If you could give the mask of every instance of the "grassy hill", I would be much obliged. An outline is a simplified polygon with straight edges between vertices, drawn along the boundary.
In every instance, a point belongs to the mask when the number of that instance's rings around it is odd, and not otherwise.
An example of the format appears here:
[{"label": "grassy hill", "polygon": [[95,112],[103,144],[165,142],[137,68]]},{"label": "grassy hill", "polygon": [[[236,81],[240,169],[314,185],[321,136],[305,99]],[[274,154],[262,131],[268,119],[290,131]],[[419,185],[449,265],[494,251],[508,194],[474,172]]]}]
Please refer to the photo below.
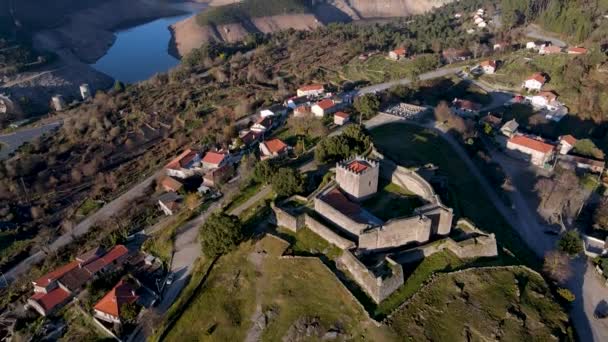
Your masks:
[{"label": "grassy hill", "polygon": [[538,341],[563,340],[572,332],[568,327],[568,316],[554,300],[544,280],[536,273],[522,267],[491,269],[473,269],[458,273],[453,273],[439,276],[431,285],[423,289],[391,318],[390,325],[404,340],[419,341],[454,341],[458,340],[479,341],[495,340],[514,341]]},{"label": "grassy hill", "polygon": [[290,14],[309,13],[309,8],[305,0],[244,0],[243,2],[211,8],[202,12],[197,15],[197,23],[202,26],[209,25],[218,25],[236,23],[252,18],[285,14]]}]

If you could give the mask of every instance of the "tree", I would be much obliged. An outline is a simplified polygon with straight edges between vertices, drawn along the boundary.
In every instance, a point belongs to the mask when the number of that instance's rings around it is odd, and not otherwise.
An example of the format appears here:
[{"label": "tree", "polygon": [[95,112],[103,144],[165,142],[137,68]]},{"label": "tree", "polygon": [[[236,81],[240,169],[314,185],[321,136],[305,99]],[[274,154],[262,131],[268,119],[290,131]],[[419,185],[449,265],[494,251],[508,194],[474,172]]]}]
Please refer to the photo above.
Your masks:
[{"label": "tree", "polygon": [[125,86],[124,86],[123,82],[116,80],[114,84],[114,91],[117,92],[121,92],[125,90]]},{"label": "tree", "polygon": [[283,197],[287,197],[300,192],[304,191],[304,181],[301,174],[295,170],[291,168],[280,168],[276,174],[276,175],[272,177],[272,186],[274,191],[278,196]]},{"label": "tree", "polygon": [[271,182],[272,179],[275,172],[275,168],[269,160],[265,160],[256,164],[253,173],[253,179],[258,182],[267,184]]},{"label": "tree", "polygon": [[583,243],[578,232],[572,230],[567,232],[562,236],[558,242],[558,249],[570,255],[576,255],[583,251]]},{"label": "tree", "polygon": [[603,151],[598,148],[592,140],[588,139],[582,139],[577,141],[574,147],[574,152],[582,155],[591,157],[597,159],[604,159],[604,155]]},{"label": "tree", "polygon": [[559,288],[557,291],[560,297],[569,303],[573,303],[576,298],[576,296],[569,290],[565,288]]},{"label": "tree", "polygon": [[200,228],[200,239],[203,253],[208,257],[213,258],[228,253],[236,248],[243,238],[242,228],[242,224],[238,217],[221,212],[212,214]]},{"label": "tree", "polygon": [[373,117],[378,111],[380,107],[380,101],[375,94],[366,94],[360,97],[357,97],[354,103],[354,106],[358,113],[362,115],[364,119],[369,119]]},{"label": "tree", "polygon": [[125,322],[132,323],[136,321],[139,310],[139,308],[135,302],[131,303],[126,303],[122,305],[120,309],[120,313],[121,319],[123,319]]},{"label": "tree", "polygon": [[200,203],[200,198],[199,194],[194,192],[195,193],[189,193],[185,196],[184,201],[185,205],[188,209],[192,211],[199,207]]},{"label": "tree", "polygon": [[570,262],[568,256],[558,251],[550,251],[545,255],[543,267],[543,271],[552,279],[559,283],[563,283],[568,280],[572,273]]},{"label": "tree", "polygon": [[593,221],[596,227],[604,230],[608,230],[608,198],[603,197],[605,198],[602,198],[595,211],[593,217]]}]

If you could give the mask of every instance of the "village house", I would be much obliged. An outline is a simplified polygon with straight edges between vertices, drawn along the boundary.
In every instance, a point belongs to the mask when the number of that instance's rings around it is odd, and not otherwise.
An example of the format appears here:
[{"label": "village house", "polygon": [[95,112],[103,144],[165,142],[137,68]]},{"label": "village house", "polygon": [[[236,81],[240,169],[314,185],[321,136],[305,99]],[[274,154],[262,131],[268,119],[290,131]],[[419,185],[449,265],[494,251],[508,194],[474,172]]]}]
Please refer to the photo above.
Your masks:
[{"label": "village house", "polygon": [[299,106],[294,109],[294,117],[305,117],[311,114],[311,107],[306,105],[301,105],[303,106]]},{"label": "village house", "polygon": [[309,96],[320,96],[324,94],[325,93],[325,89],[323,85],[321,84],[313,84],[309,85],[303,86],[298,89],[297,90],[297,95],[298,97]]},{"label": "village house", "polygon": [[551,110],[555,110],[562,105],[557,100],[558,95],[552,91],[542,91],[528,98],[529,99],[533,107],[538,108],[545,108]]},{"label": "village house", "polygon": [[591,172],[596,173],[602,174],[605,168],[605,161],[596,160],[580,156],[570,155],[562,155],[559,159],[561,165],[568,168],[572,169],[587,170]]},{"label": "village house", "polygon": [[279,104],[278,104],[270,107],[271,108],[265,109],[260,111],[260,116],[263,118],[271,116],[284,116],[287,112],[287,108]]},{"label": "village house", "polygon": [[483,28],[487,27],[487,23],[486,22],[482,20],[481,22],[477,23],[477,25],[479,28]]},{"label": "village house", "polygon": [[181,189],[182,189],[183,185],[181,182],[174,178],[169,176],[165,176],[161,181],[161,185],[162,189],[166,192],[177,192]]},{"label": "village house", "polygon": [[502,51],[506,49],[510,46],[509,43],[505,42],[496,42],[493,46],[493,51]]},{"label": "village house", "polygon": [[494,74],[496,70],[497,66],[497,64],[495,60],[485,60],[480,63],[480,66],[483,71],[484,74]]},{"label": "village house", "polygon": [[267,116],[269,117],[260,117],[254,124],[250,129],[255,132],[264,133],[274,127],[276,121],[273,117]]},{"label": "village house", "polygon": [[515,135],[510,138],[507,143],[507,149],[516,153],[519,157],[523,157],[528,160],[534,165],[541,167],[550,162],[553,156],[555,147],[542,141],[522,135]]},{"label": "village house", "polygon": [[480,123],[483,125],[487,124],[488,125],[493,129],[497,129],[501,126],[502,122],[501,118],[490,113],[480,119]]},{"label": "village house", "polygon": [[213,169],[218,168],[226,164],[228,160],[227,152],[219,151],[208,151],[203,158],[202,163],[204,169]]},{"label": "village house", "polygon": [[180,178],[187,178],[195,174],[196,170],[200,167],[201,158],[199,153],[190,149],[186,149],[183,153],[171,161],[165,166],[166,174],[169,176]]},{"label": "village house", "polygon": [[517,132],[519,127],[519,125],[515,119],[512,119],[504,124],[501,128],[501,133],[505,136],[510,138],[514,136]]},{"label": "village house", "polygon": [[111,249],[108,253],[104,253],[103,249],[97,248],[78,257],[73,261],[54,270],[33,281],[34,293],[27,301],[25,308],[32,308],[44,317],[51,314],[68,302],[72,297],[82,290],[87,283],[99,274],[113,270],[121,266],[128,254],[128,249],[122,245],[117,245]]},{"label": "village house", "polygon": [[241,147],[238,140],[239,139],[243,146],[248,147],[257,142],[263,135],[263,134],[259,132],[255,132],[248,129],[246,129],[239,132],[239,138],[233,139],[231,146],[231,149],[236,149]]},{"label": "village house", "polygon": [[577,139],[571,135],[567,135],[563,136],[560,136],[559,139],[559,146],[558,144],[560,154],[565,155],[569,153],[574,147],[577,141]]},{"label": "village house", "polygon": [[350,115],[346,113],[339,111],[334,114],[334,124],[340,126],[341,126],[349,122],[350,120]]},{"label": "village house", "polygon": [[527,79],[526,79],[522,85],[522,87],[528,90],[529,91],[540,91],[546,82],[547,80],[545,76],[541,73],[537,72]]},{"label": "village house", "polygon": [[539,50],[539,54],[543,55],[554,54],[558,54],[562,52],[562,51],[561,47],[553,45],[548,44],[544,44],[540,46]]},{"label": "village house", "polygon": [[139,297],[136,295],[135,290],[131,284],[124,280],[120,280],[111,291],[104,295],[100,301],[95,304],[94,309],[94,315],[95,317],[112,324],[121,324],[122,322],[121,312],[124,305],[136,303]]},{"label": "village house", "polygon": [[281,140],[277,138],[273,138],[275,139],[270,139],[260,143],[259,147],[261,155],[261,159],[263,160],[277,158],[286,156],[288,152],[289,146]]},{"label": "village house", "polygon": [[408,50],[404,47],[401,47],[394,50],[390,51],[388,55],[390,59],[397,61],[402,59],[406,58],[408,54]]},{"label": "village house", "polygon": [[291,109],[295,109],[300,106],[304,105],[308,105],[310,104],[308,98],[309,97],[303,96],[299,97],[295,97],[288,99],[285,103],[286,106]]},{"label": "village house", "polygon": [[449,48],[447,49],[442,51],[442,57],[445,62],[450,64],[456,62],[460,61],[464,61],[470,59],[472,55],[471,54],[468,50],[464,49],[461,49]]},{"label": "village house", "polygon": [[329,99],[324,99],[313,105],[311,109],[312,113],[317,117],[322,117],[328,114],[334,113],[337,109],[336,103],[333,100]]},{"label": "village house", "polygon": [[462,117],[468,117],[466,118],[474,117],[479,115],[479,110],[481,109],[481,105],[477,103],[468,100],[455,98],[452,102],[451,110],[456,114]]},{"label": "village house", "polygon": [[174,192],[169,192],[162,195],[158,198],[158,203],[161,210],[166,216],[172,216],[179,208],[181,204],[182,197]]},{"label": "village house", "polygon": [[582,47],[569,47],[567,51],[568,54],[579,55],[583,55],[587,53],[587,49]]},{"label": "village house", "polygon": [[531,41],[530,41],[526,43],[526,49],[538,49],[538,47],[536,43],[537,42]]},{"label": "village house", "polygon": [[210,170],[204,174],[203,179],[203,185],[207,187],[217,187],[222,184],[223,184],[230,179],[234,173],[234,167],[227,164],[217,168]]}]

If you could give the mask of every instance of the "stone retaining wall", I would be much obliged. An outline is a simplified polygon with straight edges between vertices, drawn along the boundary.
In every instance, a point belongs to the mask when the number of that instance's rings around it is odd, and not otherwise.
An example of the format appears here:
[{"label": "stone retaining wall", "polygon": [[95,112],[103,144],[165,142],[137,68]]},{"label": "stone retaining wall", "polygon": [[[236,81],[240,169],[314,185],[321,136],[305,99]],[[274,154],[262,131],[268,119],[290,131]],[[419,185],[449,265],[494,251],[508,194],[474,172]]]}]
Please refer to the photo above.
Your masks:
[{"label": "stone retaining wall", "polygon": [[353,248],[357,245],[352,241],[342,237],[326,226],[307,214],[304,214],[304,220],[305,226],[330,243],[334,244],[339,248],[343,250]]}]

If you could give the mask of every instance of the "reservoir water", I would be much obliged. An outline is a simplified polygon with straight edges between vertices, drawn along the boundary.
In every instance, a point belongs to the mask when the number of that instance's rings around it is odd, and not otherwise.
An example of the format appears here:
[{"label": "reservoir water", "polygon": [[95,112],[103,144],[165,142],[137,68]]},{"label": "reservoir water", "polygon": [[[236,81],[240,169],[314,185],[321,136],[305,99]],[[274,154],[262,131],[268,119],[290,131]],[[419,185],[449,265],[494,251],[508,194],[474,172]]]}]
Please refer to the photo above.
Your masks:
[{"label": "reservoir water", "polygon": [[180,7],[190,12],[187,14],[178,16],[159,19],[121,31],[116,32],[116,41],[104,56],[91,66],[117,80],[129,83],[133,83],[147,79],[157,73],[165,72],[179,63],[178,59],[169,54],[169,46],[171,39],[170,25],[187,18],[205,7],[200,4],[192,4]]}]

